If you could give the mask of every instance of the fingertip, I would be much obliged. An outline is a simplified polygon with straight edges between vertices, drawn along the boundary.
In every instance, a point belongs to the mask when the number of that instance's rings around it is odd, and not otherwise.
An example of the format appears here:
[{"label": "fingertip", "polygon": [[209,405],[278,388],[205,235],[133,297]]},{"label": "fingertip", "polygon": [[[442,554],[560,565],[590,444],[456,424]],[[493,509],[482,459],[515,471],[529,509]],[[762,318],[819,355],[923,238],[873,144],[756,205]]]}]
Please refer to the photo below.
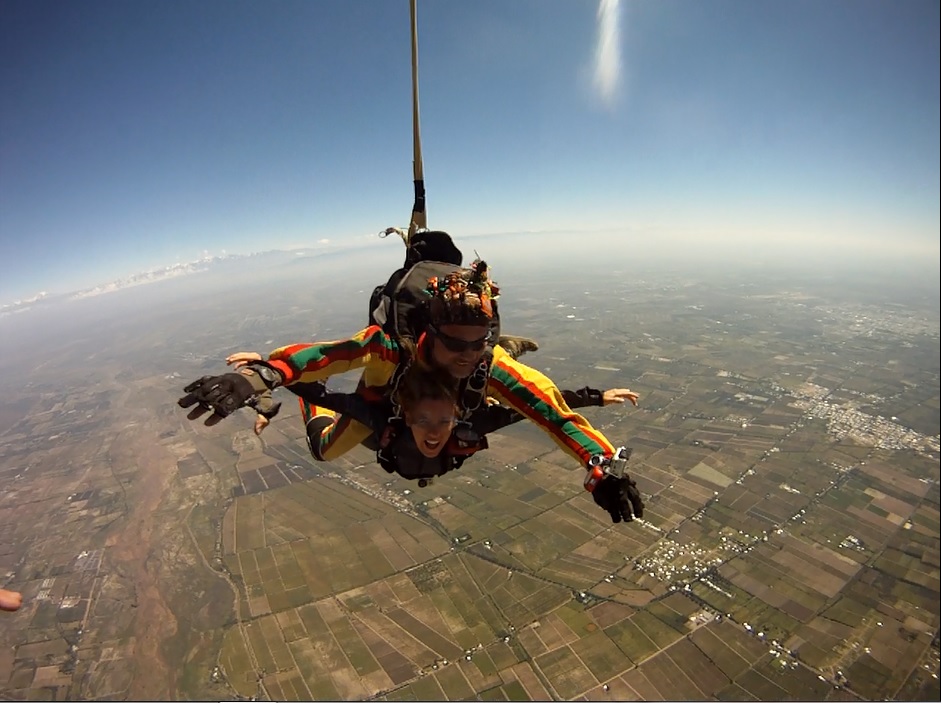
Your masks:
[{"label": "fingertip", "polygon": [[195,420],[202,416],[206,412],[206,408],[201,405],[196,405],[187,415],[188,420]]}]

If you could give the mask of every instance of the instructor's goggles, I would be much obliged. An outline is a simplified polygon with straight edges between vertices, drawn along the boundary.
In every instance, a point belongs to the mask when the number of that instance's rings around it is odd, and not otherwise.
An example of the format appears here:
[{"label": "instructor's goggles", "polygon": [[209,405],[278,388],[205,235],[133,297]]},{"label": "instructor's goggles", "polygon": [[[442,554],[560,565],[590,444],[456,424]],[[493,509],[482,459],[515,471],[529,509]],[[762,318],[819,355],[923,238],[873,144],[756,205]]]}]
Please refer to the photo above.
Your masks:
[{"label": "instructor's goggles", "polygon": [[482,351],[491,339],[491,335],[489,331],[485,336],[475,340],[466,340],[451,336],[431,327],[429,330],[433,335],[437,339],[451,352],[456,353],[462,353],[468,351]]}]

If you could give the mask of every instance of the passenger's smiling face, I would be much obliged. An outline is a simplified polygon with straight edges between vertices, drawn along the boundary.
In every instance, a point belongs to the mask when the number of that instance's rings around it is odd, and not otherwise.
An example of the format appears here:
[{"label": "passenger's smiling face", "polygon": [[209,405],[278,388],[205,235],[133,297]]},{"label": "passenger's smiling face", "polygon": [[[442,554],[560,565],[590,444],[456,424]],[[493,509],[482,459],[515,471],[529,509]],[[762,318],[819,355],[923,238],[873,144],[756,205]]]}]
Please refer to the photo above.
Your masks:
[{"label": "passenger's smiling face", "polygon": [[437,457],[444,448],[457,421],[457,408],[451,400],[439,399],[422,399],[410,410],[404,412],[406,424],[411,430],[419,451],[426,457],[431,458]]}]

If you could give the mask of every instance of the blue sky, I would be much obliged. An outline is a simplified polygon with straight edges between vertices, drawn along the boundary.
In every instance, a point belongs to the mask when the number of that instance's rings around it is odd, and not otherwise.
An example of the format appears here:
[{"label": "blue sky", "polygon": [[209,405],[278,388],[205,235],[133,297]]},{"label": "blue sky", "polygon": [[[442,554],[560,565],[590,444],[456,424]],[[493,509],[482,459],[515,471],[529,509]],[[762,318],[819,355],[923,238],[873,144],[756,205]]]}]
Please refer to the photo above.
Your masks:
[{"label": "blue sky", "polygon": [[[939,3],[935,0],[640,1],[486,0],[463,2],[418,0],[421,127],[430,225],[461,237],[497,232],[559,230],[612,238],[639,252],[653,240],[716,242],[746,249],[781,246],[813,257],[820,243],[912,258],[939,257]],[[43,290],[61,292],[224,250],[235,254],[285,247],[362,245],[388,225],[407,225],[413,195],[408,0],[102,1],[1,0],[0,13],[0,303]]]}]

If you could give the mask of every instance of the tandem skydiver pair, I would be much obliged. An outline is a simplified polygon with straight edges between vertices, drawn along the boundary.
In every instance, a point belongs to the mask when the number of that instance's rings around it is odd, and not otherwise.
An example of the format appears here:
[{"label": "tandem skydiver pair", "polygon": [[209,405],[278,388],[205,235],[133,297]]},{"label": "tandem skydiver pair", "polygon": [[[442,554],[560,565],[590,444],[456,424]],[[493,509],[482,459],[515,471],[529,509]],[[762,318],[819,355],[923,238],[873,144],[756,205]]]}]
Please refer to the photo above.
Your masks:
[{"label": "tandem skydiver pair", "polygon": [[[281,386],[299,391],[312,456],[329,461],[361,443],[374,444],[379,463],[404,475],[437,475],[448,461],[453,469],[481,447],[487,432],[525,418],[534,422],[586,469],[585,487],[615,523],[643,516],[644,504],[635,483],[623,469],[630,450],[619,449],[570,406],[562,392],[542,373],[517,361],[499,342],[498,286],[491,280],[488,266],[478,258],[468,268],[453,260],[437,261],[432,252],[416,261],[411,247],[404,266],[383,286],[377,287],[370,305],[370,320],[379,289],[392,301],[383,324],[372,324],[349,338],[329,342],[292,344],[275,349],[266,359],[243,359],[235,372],[201,378],[186,386],[179,404],[185,408],[196,406],[188,416],[194,420],[212,410],[205,424],[214,425],[240,407],[251,406],[270,419],[277,411],[269,392]],[[335,400],[314,384],[355,369],[364,369],[353,399],[342,401],[338,417],[322,409]],[[451,241],[445,232],[425,232],[422,241]],[[439,459],[428,466],[409,453],[407,434],[423,459]],[[616,388],[624,398],[636,403],[636,393]],[[599,393],[590,389],[584,395],[596,404]]]}]

